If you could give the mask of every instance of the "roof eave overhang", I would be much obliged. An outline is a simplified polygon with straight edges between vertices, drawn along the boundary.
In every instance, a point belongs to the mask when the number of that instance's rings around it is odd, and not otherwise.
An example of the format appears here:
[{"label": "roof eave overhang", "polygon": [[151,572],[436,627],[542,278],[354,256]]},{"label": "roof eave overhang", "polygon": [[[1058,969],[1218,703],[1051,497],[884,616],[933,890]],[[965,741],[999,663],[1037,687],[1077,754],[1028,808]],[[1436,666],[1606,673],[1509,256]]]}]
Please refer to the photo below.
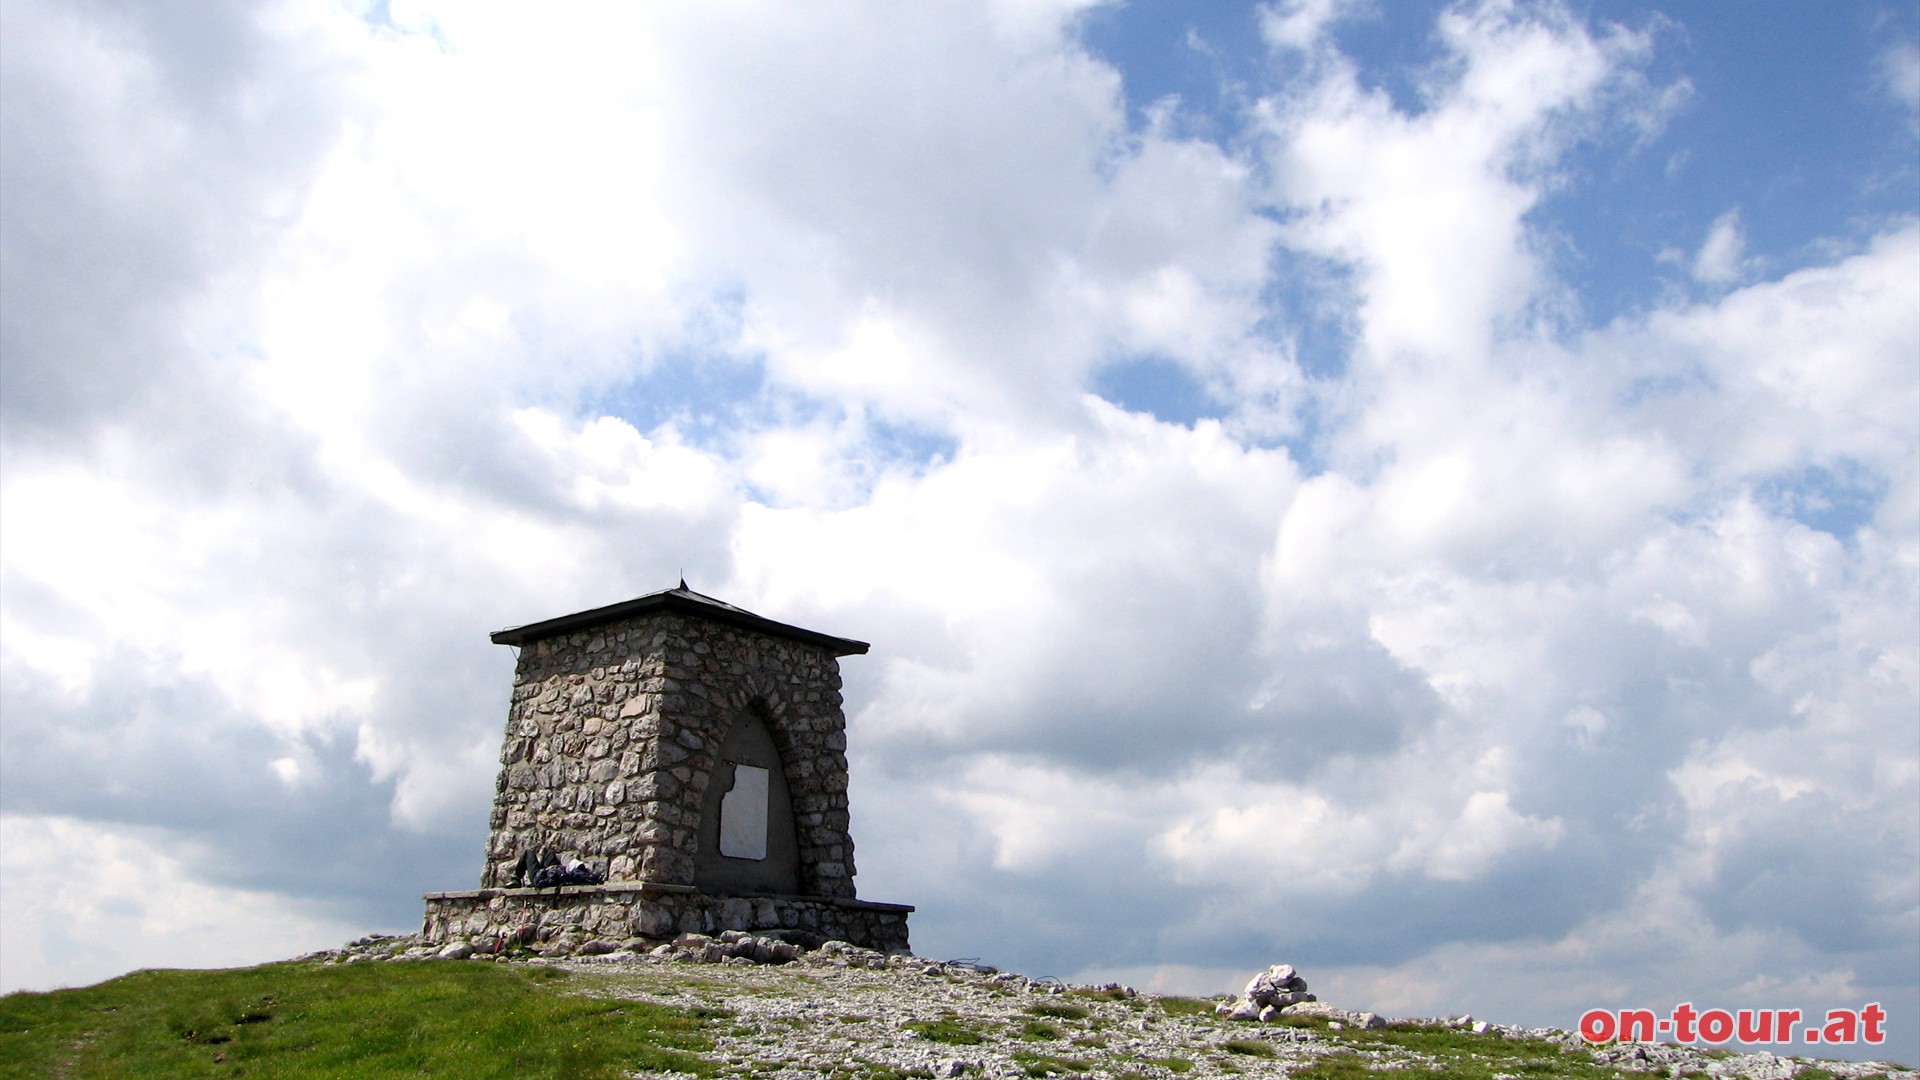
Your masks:
[{"label": "roof eave overhang", "polygon": [[678,614],[825,648],[836,656],[866,654],[870,647],[869,643],[829,635],[769,619],[743,610],[696,598],[696,594],[670,590],[610,605],[493,632],[489,637],[493,643],[518,647],[539,640],[649,614]]}]

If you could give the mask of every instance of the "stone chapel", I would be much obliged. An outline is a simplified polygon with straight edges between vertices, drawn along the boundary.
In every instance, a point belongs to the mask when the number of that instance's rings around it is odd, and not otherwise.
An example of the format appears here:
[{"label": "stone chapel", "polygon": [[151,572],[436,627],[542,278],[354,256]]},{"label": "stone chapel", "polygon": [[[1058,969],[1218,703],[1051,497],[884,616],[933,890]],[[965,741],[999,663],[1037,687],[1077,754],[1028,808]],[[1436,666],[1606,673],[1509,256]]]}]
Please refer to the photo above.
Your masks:
[{"label": "stone chapel", "polygon": [[[683,932],[787,930],[803,938],[838,939],[873,949],[905,951],[909,906],[856,899],[839,657],[867,653],[868,644],[777,622],[691,590],[680,586],[608,606],[495,632],[490,640],[519,649],[480,889],[427,894],[423,933],[429,941],[507,936],[544,941],[662,939]],[[602,884],[530,888],[519,873],[527,852],[548,852],[606,875]]]}]

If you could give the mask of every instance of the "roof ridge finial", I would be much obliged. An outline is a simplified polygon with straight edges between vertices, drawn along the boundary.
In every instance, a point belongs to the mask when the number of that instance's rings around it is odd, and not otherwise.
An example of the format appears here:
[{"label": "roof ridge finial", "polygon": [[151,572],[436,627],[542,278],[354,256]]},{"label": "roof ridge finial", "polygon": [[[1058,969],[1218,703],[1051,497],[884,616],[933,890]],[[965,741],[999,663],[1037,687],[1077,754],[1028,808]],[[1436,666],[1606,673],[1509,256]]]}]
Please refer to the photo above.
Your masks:
[{"label": "roof ridge finial", "polygon": [[679,576],[679,582],[677,588],[681,591],[689,591],[684,575],[684,570],[681,570]]}]

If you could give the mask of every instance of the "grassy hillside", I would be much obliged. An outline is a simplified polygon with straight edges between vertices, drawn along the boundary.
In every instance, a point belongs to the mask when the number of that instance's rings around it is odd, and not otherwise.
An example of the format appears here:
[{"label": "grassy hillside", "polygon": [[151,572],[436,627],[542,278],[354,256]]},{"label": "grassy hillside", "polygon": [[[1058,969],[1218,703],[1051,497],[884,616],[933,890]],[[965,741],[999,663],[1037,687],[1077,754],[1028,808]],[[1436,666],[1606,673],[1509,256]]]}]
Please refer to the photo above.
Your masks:
[{"label": "grassy hillside", "polygon": [[483,1078],[618,1078],[634,1068],[711,1075],[715,1067],[698,1054],[711,1048],[711,1011],[554,992],[590,978],[539,965],[443,963],[341,965],[280,964],[226,971],[142,971],[86,988],[0,997],[0,1075],[24,1077],[211,1077],[338,1078],[448,1076]]},{"label": "grassy hillside", "polygon": [[[1591,1050],[1530,1036],[1478,1034],[1439,1022],[1399,1022],[1377,1029],[1342,1026],[1323,1017],[1288,1017],[1273,1025],[1217,1017],[1211,1000],[1141,995],[1119,988],[1068,987],[966,966],[851,952],[843,957],[821,952],[779,967],[629,961],[571,965],[437,961],[329,964],[297,962],[226,971],[144,971],[85,988],[0,997],[0,1077],[307,1077],[609,1078],[759,1077],[882,1080],[951,1076],[1089,1077],[1104,1080],[1215,1080],[1262,1077],[1329,1080],[1418,1075],[1477,1080],[1640,1080],[1650,1074],[1807,1080],[1890,1075],[1883,1067],[1741,1058],[1717,1050],[1656,1063],[1631,1046]],[[1920,1080],[1912,1071],[1890,1070],[1899,1080]]]}]

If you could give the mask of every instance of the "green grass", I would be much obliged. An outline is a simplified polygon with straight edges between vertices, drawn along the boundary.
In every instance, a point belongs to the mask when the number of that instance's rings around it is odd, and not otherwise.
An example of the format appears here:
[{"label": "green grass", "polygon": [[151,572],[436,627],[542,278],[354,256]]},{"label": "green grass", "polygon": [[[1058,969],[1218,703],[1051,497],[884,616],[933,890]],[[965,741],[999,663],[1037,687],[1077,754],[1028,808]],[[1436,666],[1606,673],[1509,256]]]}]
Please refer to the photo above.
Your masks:
[{"label": "green grass", "polygon": [[593,979],[546,967],[445,962],[332,966],[279,964],[229,971],[141,971],[86,988],[0,997],[0,1075],[85,1078],[125,1076],[327,1078],[453,1075],[476,1078],[619,1078],[633,1068],[713,1075],[715,1064],[697,1055],[714,1045],[708,1029],[724,1010],[678,1008],[568,993],[593,987]]},{"label": "green grass", "polygon": [[1042,1054],[1026,1051],[1015,1051],[1012,1057],[1015,1063],[1020,1066],[1027,1076],[1037,1078],[1071,1075],[1088,1072],[1096,1067],[1093,1061]]},{"label": "green grass", "polygon": [[1277,1056],[1277,1051],[1272,1044],[1263,1040],[1251,1039],[1234,1039],[1222,1044],[1228,1052],[1248,1056],[1272,1058]]},{"label": "green grass", "polygon": [[1595,1063],[1585,1051],[1564,1052],[1559,1045],[1542,1040],[1479,1035],[1439,1025],[1396,1024],[1385,1029],[1324,1033],[1353,1050],[1342,1050],[1316,1058],[1311,1067],[1293,1070],[1291,1075],[1316,1080],[1348,1080],[1371,1075],[1381,1063],[1353,1051],[1398,1051],[1433,1060],[1446,1076],[1469,1080],[1490,1080],[1497,1075],[1558,1080],[1599,1080],[1644,1074],[1627,1073]]},{"label": "green grass", "polygon": [[1213,1013],[1216,1004],[1215,1000],[1176,996],[1166,996],[1155,999],[1163,1012],[1169,1015],[1209,1015]]},{"label": "green grass", "polygon": [[1360,1080],[1374,1076],[1364,1058],[1349,1051],[1341,1051],[1317,1057],[1310,1067],[1290,1069],[1289,1078],[1303,1078],[1307,1080]]},{"label": "green grass", "polygon": [[1049,1000],[1040,1002],[1028,1007],[1027,1012],[1034,1015],[1062,1019],[1086,1019],[1091,1011],[1085,1006],[1074,1002]]},{"label": "green grass", "polygon": [[982,1043],[985,1037],[975,1028],[954,1016],[928,1021],[908,1021],[903,1027],[928,1040],[952,1045],[974,1045]]},{"label": "green grass", "polygon": [[[902,1068],[885,1064],[862,1061],[834,1068],[828,1075],[834,1080],[916,1080],[933,1077],[932,1070],[924,1068]],[[754,1075],[753,1070],[746,1070],[742,1075]]]},{"label": "green grass", "polygon": [[1016,1034],[1018,1038],[1025,1041],[1047,1041],[1061,1038],[1065,1032],[1057,1025],[1039,1020],[1031,1020],[1024,1023]]}]

